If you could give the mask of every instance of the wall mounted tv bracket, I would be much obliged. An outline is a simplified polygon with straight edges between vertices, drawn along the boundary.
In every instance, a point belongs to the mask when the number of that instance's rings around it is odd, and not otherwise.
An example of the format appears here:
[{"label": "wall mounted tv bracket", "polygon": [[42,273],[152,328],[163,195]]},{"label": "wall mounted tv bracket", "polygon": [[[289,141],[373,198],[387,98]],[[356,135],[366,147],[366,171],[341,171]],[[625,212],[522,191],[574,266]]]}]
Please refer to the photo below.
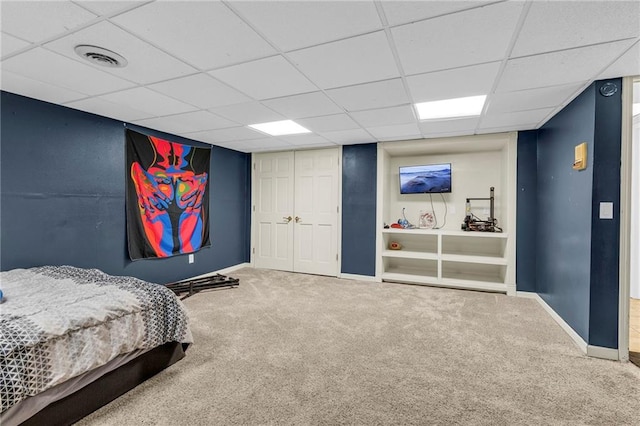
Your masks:
[{"label": "wall mounted tv bracket", "polygon": [[[497,226],[497,219],[495,218],[494,205],[495,198],[494,193],[494,187],[490,187],[490,197],[486,198],[466,198],[466,203],[465,207],[466,215],[461,227],[462,231],[496,232],[502,232],[501,228]],[[490,201],[490,214],[486,222],[480,219],[471,212],[471,200],[476,201]]]}]

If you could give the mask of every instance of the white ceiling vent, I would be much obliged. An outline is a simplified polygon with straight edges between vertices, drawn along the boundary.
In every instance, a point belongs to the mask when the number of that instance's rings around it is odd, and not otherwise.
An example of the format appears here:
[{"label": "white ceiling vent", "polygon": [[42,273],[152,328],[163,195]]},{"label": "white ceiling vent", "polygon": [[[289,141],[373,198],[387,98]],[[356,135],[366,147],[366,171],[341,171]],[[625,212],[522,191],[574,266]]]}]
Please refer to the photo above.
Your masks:
[{"label": "white ceiling vent", "polygon": [[81,57],[98,65],[107,67],[118,68],[125,67],[128,63],[126,59],[120,55],[112,51],[97,46],[85,45],[79,45],[75,47],[75,52]]}]

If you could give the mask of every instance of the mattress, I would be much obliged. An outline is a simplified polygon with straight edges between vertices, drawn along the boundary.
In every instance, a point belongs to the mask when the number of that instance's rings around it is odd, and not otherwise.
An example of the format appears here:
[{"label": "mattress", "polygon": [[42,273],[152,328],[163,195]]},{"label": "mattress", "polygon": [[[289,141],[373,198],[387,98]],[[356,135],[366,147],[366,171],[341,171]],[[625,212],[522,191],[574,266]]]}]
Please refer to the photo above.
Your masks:
[{"label": "mattress", "polygon": [[6,300],[0,306],[0,408],[2,419],[9,408],[27,399],[108,364],[113,360],[126,359],[125,354],[132,356],[169,342],[192,343],[186,310],[173,292],[161,285],[149,283],[132,277],[111,276],[96,269],[84,269],[67,266],[45,266],[0,272],[0,284]]}]

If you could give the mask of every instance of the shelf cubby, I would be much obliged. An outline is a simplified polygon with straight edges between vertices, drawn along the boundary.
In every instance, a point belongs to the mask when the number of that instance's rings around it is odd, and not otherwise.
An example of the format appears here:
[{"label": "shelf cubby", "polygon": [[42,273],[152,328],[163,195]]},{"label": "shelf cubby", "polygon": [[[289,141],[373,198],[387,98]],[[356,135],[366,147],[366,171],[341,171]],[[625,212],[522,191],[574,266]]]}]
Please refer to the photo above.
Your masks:
[{"label": "shelf cubby", "polygon": [[[378,230],[376,275],[380,280],[515,294],[515,237],[516,163],[517,133],[500,133],[460,137],[387,142],[378,144],[378,183],[377,216]],[[438,194],[399,194],[399,167],[410,165],[440,164],[449,162],[452,166],[452,189],[450,193]],[[488,218],[490,205],[487,199],[490,187],[495,187],[494,216],[502,232],[461,231],[460,227],[467,211],[478,217]],[[383,224],[394,223],[401,217],[416,225],[425,212],[432,212],[438,229],[417,229],[383,228]],[[398,250],[391,250],[390,242],[396,242],[402,247]],[[474,201],[467,207],[467,197]]]}]

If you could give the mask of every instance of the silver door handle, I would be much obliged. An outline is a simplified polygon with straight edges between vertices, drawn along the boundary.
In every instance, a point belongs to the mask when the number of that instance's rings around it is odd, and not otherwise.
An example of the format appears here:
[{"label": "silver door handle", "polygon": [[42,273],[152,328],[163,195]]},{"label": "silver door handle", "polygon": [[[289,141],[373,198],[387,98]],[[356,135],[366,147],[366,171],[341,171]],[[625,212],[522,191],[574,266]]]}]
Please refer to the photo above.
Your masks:
[{"label": "silver door handle", "polygon": [[287,222],[285,223],[289,223],[292,219],[292,217],[290,216],[286,217],[283,217],[283,219]]}]

